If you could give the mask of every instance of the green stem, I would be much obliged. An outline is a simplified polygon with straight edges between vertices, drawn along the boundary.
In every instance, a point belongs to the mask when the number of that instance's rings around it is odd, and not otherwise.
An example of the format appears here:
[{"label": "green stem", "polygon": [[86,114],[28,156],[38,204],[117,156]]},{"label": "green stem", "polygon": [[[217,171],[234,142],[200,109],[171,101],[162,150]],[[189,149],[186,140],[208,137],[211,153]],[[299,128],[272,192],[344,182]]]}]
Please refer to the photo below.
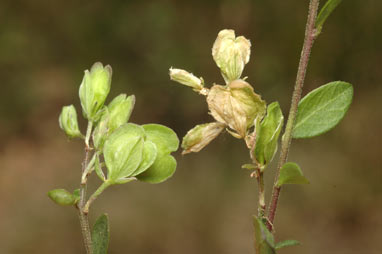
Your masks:
[{"label": "green stem", "polygon": [[[89,223],[87,214],[86,212],[85,214],[83,209],[85,204],[87,184],[81,181],[80,190],[80,199],[78,203],[78,214],[80,222],[83,238],[86,251],[87,254],[92,254],[93,252],[91,236]],[[83,175],[88,166],[89,160],[89,154],[91,149],[89,145],[89,141],[92,129],[92,122],[90,121],[89,120],[85,139],[85,158],[82,164],[82,175]]]},{"label": "green stem", "polygon": [[86,203],[84,207],[83,212],[87,214],[89,211],[90,205],[91,205],[93,201],[95,201],[100,194],[108,187],[112,184],[108,181],[106,181],[102,183],[98,189],[94,192]]},{"label": "green stem", "polygon": [[90,121],[88,121],[88,123],[85,139],[85,144],[87,148],[89,148],[89,144],[90,136],[92,131],[93,123]]},{"label": "green stem", "polygon": [[265,215],[266,206],[265,203],[265,196],[264,181],[263,172],[261,172],[258,168],[257,170],[258,178],[257,176],[259,192],[258,193],[258,218],[263,218]]},{"label": "green stem", "polygon": [[269,222],[267,226],[269,230],[273,230],[273,223],[276,211],[281,188],[276,186],[276,183],[279,177],[281,167],[286,163],[292,138],[293,127],[294,127],[298,106],[301,96],[310,55],[312,46],[317,35],[315,27],[315,23],[319,4],[319,0],[310,0],[308,17],[306,25],[304,42],[299,64],[295,85],[292,97],[292,100],[287,123],[284,134],[282,139],[280,156],[277,168],[277,171],[274,184],[272,196],[269,207],[268,218]]},{"label": "green stem", "polygon": [[87,166],[85,170],[83,171],[81,179],[81,184],[86,184],[88,175],[92,172],[92,170],[94,167],[95,162],[97,155],[97,153],[94,153],[91,160],[90,161]]}]

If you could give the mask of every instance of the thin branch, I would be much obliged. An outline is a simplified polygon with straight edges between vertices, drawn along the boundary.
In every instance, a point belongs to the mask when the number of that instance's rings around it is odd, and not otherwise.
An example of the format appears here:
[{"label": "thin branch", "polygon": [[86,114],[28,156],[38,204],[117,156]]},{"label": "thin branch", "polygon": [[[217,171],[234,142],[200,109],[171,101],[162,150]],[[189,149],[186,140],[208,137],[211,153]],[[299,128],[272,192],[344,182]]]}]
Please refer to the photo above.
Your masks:
[{"label": "thin branch", "polygon": [[257,173],[258,187],[259,188],[258,195],[258,218],[264,218],[265,214],[266,207],[265,202],[265,194],[264,183],[264,179],[263,172],[260,171],[260,169],[257,169]]},{"label": "thin branch", "polygon": [[287,123],[281,145],[281,151],[276,174],[275,182],[273,190],[272,197],[269,207],[268,217],[269,221],[268,228],[269,230],[273,230],[273,223],[276,211],[281,188],[276,186],[276,183],[279,177],[281,167],[286,163],[292,138],[293,127],[294,127],[298,106],[300,100],[305,79],[306,72],[313,43],[316,38],[316,34],[315,23],[319,4],[319,0],[311,0],[309,6],[309,12],[305,31],[305,35],[303,47],[301,54],[295,85],[292,97],[292,100]]},{"label": "thin branch", "polygon": [[[91,254],[93,253],[91,236],[89,223],[87,213],[84,213],[83,209],[84,209],[86,197],[86,192],[87,186],[86,181],[83,183],[81,183],[80,190],[80,199],[78,205],[78,212],[82,233],[86,251],[87,254]],[[90,149],[89,142],[90,136],[92,128],[92,122],[90,121],[89,120],[88,124],[85,141],[85,156],[84,160],[82,164],[82,173],[83,175],[88,166],[89,160],[89,156],[91,148]]]},{"label": "thin branch", "polygon": [[111,185],[112,184],[108,181],[104,181],[97,190],[91,195],[89,199],[86,203],[83,209],[83,211],[86,215],[88,213],[90,206],[105,189]]}]

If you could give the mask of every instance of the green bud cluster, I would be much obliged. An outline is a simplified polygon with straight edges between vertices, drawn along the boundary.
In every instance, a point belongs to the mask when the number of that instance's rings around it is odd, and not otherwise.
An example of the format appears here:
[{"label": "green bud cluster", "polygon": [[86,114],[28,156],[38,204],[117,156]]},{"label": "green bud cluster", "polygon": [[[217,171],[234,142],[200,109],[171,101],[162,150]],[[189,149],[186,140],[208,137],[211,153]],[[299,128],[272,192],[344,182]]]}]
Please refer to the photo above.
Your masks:
[{"label": "green bud cluster", "polygon": [[108,65],[104,67],[101,63],[97,62],[91,67],[90,71],[86,69],[79,91],[79,95],[81,103],[83,113],[84,117],[90,121],[95,122],[99,119],[100,115],[98,114],[104,103],[110,90],[112,73],[112,68]]},{"label": "green bud cluster", "polygon": [[[94,151],[92,158],[83,170],[81,183],[85,184],[88,177],[94,170],[103,183],[93,195],[98,196],[105,188],[114,184],[120,184],[135,180],[151,183],[160,183],[172,176],[176,168],[176,159],[170,154],[178,149],[179,141],[174,131],[167,127],[157,124],[137,125],[129,122],[135,103],[135,95],[118,94],[109,104],[105,103],[111,87],[112,68],[108,65],[104,67],[101,63],[95,63],[90,70],[86,70],[79,90],[79,94],[83,115],[88,121],[88,128],[85,136],[81,134],[78,123],[76,110],[73,105],[64,106],[59,117],[59,124],[69,138],[84,137],[88,151]],[[49,191],[48,196],[59,205],[75,205],[78,200],[77,192],[72,194],[64,189],[58,189]],[[103,173],[106,166],[107,174]],[[85,209],[89,208],[90,202]]]}]

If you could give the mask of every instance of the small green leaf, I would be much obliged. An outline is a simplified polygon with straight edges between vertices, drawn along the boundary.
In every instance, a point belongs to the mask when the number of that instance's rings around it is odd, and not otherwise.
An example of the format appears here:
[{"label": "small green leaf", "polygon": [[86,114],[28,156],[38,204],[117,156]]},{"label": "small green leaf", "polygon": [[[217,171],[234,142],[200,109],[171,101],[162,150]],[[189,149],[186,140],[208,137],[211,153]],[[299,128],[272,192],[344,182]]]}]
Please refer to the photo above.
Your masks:
[{"label": "small green leaf", "polygon": [[287,162],[282,166],[278,180],[276,184],[279,187],[284,184],[308,184],[309,182],[303,175],[302,171],[299,166],[295,163],[291,162]]},{"label": "small green leaf", "polygon": [[156,145],[158,153],[161,154],[166,154],[173,152],[177,150],[179,146],[179,140],[175,132],[171,129],[165,126],[157,124],[144,124],[146,125],[142,125],[142,126],[145,131],[147,140],[151,141]]},{"label": "small green leaf", "polygon": [[137,169],[131,176],[134,176],[139,174],[143,172],[149,168],[154,162],[157,156],[157,148],[155,144],[153,142],[146,140],[144,144],[142,158],[142,160],[138,168]]},{"label": "small green leaf", "polygon": [[284,240],[286,241],[279,242],[275,245],[275,249],[277,250],[285,247],[298,245],[302,244],[299,241],[295,240]]},{"label": "small green leaf", "polygon": [[177,163],[174,157],[170,155],[158,155],[155,161],[152,165],[152,166],[142,173],[136,176],[137,179],[141,181],[151,183],[153,184],[160,183],[166,180],[171,177],[174,173],[175,172]]},{"label": "small green leaf", "polygon": [[261,166],[261,170],[265,169],[265,166],[271,162],[277,150],[278,139],[283,125],[284,118],[278,102],[274,102],[269,104],[267,108],[267,114],[259,125],[258,130],[256,128],[256,146],[254,150],[256,160]]},{"label": "small green leaf", "polygon": [[255,246],[256,254],[276,254],[274,240],[274,238],[272,234],[267,228],[264,224],[261,219],[260,219],[255,216],[253,216],[254,220],[254,234]]},{"label": "small green leaf", "polygon": [[321,32],[323,25],[328,17],[341,2],[343,0],[328,0],[324,6],[322,8],[317,16],[315,26],[317,30],[317,35]]},{"label": "small green leaf", "polygon": [[91,236],[92,240],[93,250],[93,254],[107,254],[108,247],[109,243],[110,232],[108,220],[108,215],[106,214],[102,214],[96,221],[93,227]]},{"label": "small green leaf", "polygon": [[240,167],[244,169],[248,169],[251,170],[256,169],[256,166],[252,164],[244,164]]},{"label": "small green leaf", "polygon": [[298,106],[298,111],[296,119],[296,123],[293,132],[293,138],[308,138],[320,135],[334,128],[344,117],[351,103],[353,95],[353,88],[351,84],[340,81],[335,81],[322,86],[312,91],[301,100]]},{"label": "small green leaf", "polygon": [[151,183],[159,183],[164,181],[173,175],[176,169],[177,164],[175,158],[169,153],[176,151],[179,145],[179,140],[175,132],[169,128],[162,125],[156,124],[147,124],[143,125],[146,135],[146,139],[154,143],[157,149],[157,155],[155,160],[153,164],[146,170],[143,173],[136,175],[136,178],[141,181]]},{"label": "small green leaf", "polygon": [[129,123],[122,126],[116,130],[109,136],[105,142],[103,151],[104,155],[105,163],[108,170],[108,179],[112,180],[116,180],[121,178],[125,178],[131,176],[139,166],[142,160],[142,153],[144,145],[144,141],[145,131],[141,126],[134,124]]},{"label": "small green leaf", "polygon": [[66,190],[64,189],[55,189],[48,192],[48,194],[49,198],[57,204],[63,206],[73,205],[77,202],[76,197]]}]

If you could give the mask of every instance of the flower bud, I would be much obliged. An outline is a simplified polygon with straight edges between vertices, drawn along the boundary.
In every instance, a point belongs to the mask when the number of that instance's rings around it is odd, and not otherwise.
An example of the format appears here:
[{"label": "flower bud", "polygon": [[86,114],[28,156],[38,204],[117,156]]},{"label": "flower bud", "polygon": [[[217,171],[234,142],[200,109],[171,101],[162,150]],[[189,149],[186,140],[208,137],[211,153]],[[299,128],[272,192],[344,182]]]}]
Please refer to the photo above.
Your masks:
[{"label": "flower bud", "polygon": [[108,65],[104,67],[101,63],[97,62],[91,68],[90,72],[86,69],[85,74],[79,89],[79,95],[83,112],[84,117],[92,122],[96,122],[100,116],[99,111],[102,107],[110,90],[111,82],[112,70],[110,66]]},{"label": "flower bud", "polygon": [[189,131],[183,139],[182,144],[183,151],[182,154],[186,154],[192,152],[198,152],[202,149],[207,145],[220,134],[225,127],[225,124],[217,122],[211,122],[213,123],[208,123],[195,126],[194,128]]},{"label": "flower bud", "polygon": [[79,129],[77,119],[77,115],[75,107],[72,105],[68,105],[70,106],[64,106],[61,113],[59,117],[59,125],[61,129],[65,131],[66,135],[71,138],[79,137],[83,137]]},{"label": "flower bud", "polygon": [[48,192],[48,194],[49,198],[57,204],[60,205],[64,206],[73,205],[77,202],[78,202],[78,198],[66,190],[64,189],[56,189]]},{"label": "flower bud", "polygon": [[126,94],[121,94],[113,99],[108,106],[109,111],[110,115],[108,126],[111,133],[113,131],[122,125],[128,122],[129,119],[135,104],[135,97],[136,96],[132,95],[126,98]]},{"label": "flower bud", "polygon": [[102,149],[104,143],[108,135],[109,135],[116,129],[122,125],[128,122],[129,119],[135,104],[135,97],[136,96],[132,95],[126,98],[126,94],[121,94],[113,99],[111,103],[107,107],[105,106],[100,114],[101,116],[93,133],[93,141],[94,145],[98,150]]},{"label": "flower bud", "polygon": [[236,37],[234,30],[228,30],[226,29],[219,32],[218,36],[214,43],[212,50],[212,55],[217,65],[221,70],[222,75],[225,80],[227,84],[232,81],[240,78],[242,74],[244,67],[248,62],[250,57],[250,50],[251,44],[249,40],[242,36]]},{"label": "flower bud", "polygon": [[247,129],[252,126],[256,117],[262,118],[265,113],[266,109],[265,101],[261,100],[261,97],[254,92],[252,87],[246,82],[242,80],[236,80],[228,84],[228,87],[224,87],[219,85],[215,85],[211,88],[207,98],[208,106],[211,114],[216,120],[229,126],[234,132],[230,132],[235,138],[244,138],[247,133]]},{"label": "flower bud", "polygon": [[173,80],[179,83],[193,88],[193,90],[198,91],[202,90],[203,88],[203,80],[200,78],[198,78],[195,76],[193,74],[181,69],[178,69],[170,68],[169,73],[171,80]]}]

